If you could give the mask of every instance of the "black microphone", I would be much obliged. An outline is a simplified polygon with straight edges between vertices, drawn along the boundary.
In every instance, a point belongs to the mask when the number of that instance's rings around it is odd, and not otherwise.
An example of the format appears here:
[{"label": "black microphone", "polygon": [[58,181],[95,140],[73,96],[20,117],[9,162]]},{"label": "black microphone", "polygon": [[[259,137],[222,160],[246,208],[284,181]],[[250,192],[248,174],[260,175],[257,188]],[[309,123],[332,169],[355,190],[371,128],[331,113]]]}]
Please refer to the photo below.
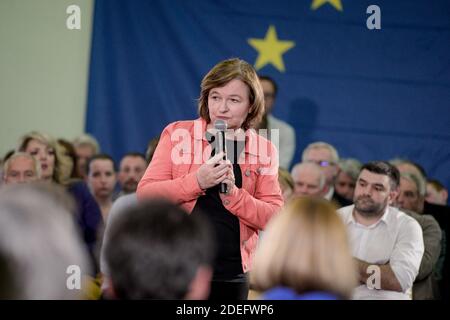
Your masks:
[{"label": "black microphone", "polygon": [[[223,120],[219,120],[221,119],[215,121],[214,126],[216,130],[215,139],[215,147],[216,153],[220,153],[221,151],[226,152],[225,131],[226,133],[227,127],[227,123]],[[227,186],[224,182],[220,183],[220,193],[227,193]],[[226,155],[224,155],[223,160],[227,160]]]}]

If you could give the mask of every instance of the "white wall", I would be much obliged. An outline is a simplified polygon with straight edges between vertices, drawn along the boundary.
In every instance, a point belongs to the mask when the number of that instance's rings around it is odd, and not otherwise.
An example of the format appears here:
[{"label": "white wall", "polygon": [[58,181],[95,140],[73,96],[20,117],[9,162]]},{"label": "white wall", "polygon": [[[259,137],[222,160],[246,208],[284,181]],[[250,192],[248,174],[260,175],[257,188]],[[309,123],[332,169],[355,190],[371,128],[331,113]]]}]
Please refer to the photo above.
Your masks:
[{"label": "white wall", "polygon": [[[32,130],[44,131],[58,137],[72,139],[84,130],[85,115],[93,6],[93,0],[0,0],[0,158],[9,150],[15,147],[18,139],[25,133]],[[65,9],[72,4],[80,6],[81,12],[81,30],[67,30],[66,21],[69,16]]]}]

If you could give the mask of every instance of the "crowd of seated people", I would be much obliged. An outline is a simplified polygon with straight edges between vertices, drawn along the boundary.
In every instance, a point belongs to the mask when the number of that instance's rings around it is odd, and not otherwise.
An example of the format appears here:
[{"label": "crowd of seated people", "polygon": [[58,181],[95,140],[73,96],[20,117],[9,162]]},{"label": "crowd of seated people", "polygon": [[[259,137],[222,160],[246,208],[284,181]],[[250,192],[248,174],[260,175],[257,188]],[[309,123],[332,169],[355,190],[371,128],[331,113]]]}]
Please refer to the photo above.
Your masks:
[{"label": "crowd of seated people", "polygon": [[[208,299],[214,248],[205,244],[213,232],[208,223],[195,215],[190,215],[175,205],[157,200],[139,201],[135,191],[158,145],[158,138],[151,140],[145,152],[129,151],[116,163],[110,155],[101,153],[99,144],[93,136],[83,135],[71,142],[65,139],[56,139],[43,132],[30,132],[21,137],[15,149],[5,155],[1,161],[0,206],[0,249],[1,279],[12,279],[1,284],[0,298],[25,299],[49,298],[54,299]],[[252,268],[248,273],[251,285],[252,298],[272,299],[449,299],[448,219],[447,190],[438,180],[429,178],[421,166],[408,160],[375,161],[363,164],[356,159],[340,159],[337,149],[329,143],[318,141],[307,146],[303,152],[301,162],[292,165],[291,172],[279,167],[278,179],[285,205],[269,223],[258,246]],[[82,266],[83,290],[77,294],[65,287],[63,291],[54,282],[67,280],[66,268],[74,264]],[[16,266],[26,265],[31,271],[29,277],[47,277],[54,279],[39,290],[14,273]],[[40,261],[31,262],[24,257],[27,252],[44,255]],[[19,212],[28,216],[40,214],[39,219],[24,217],[21,225],[14,217]],[[8,232],[27,235],[8,242],[5,237]],[[68,264],[63,273],[55,268]],[[67,238],[65,244],[57,240]],[[62,199],[71,199],[65,205]],[[55,260],[51,267],[45,264]],[[331,266],[331,279],[327,267]]]}]

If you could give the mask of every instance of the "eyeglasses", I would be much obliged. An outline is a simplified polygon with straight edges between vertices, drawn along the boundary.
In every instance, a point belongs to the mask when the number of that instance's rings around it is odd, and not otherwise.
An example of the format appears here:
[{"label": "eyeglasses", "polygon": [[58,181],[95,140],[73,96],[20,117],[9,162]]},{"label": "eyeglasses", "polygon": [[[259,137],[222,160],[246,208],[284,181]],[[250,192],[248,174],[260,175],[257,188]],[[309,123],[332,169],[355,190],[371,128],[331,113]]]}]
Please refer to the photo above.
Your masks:
[{"label": "eyeglasses", "polygon": [[327,161],[318,161],[320,160],[316,161],[311,160],[307,162],[315,163],[321,167],[327,167],[336,165],[336,163],[335,162]]}]

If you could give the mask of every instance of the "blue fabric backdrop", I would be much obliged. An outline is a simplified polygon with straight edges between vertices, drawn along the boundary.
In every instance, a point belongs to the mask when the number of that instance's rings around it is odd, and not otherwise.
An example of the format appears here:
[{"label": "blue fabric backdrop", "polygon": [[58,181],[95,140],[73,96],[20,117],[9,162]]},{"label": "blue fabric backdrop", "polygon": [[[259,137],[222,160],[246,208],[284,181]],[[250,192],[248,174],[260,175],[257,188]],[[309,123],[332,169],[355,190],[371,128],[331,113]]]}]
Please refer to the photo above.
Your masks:
[{"label": "blue fabric backdrop", "polygon": [[[381,30],[368,30],[366,26],[366,9],[373,1],[335,0],[312,9],[314,1],[262,0],[154,0],[150,1],[96,0],[92,45],[86,130],[97,137],[103,149],[117,160],[127,151],[144,151],[149,139],[158,134],[169,123],[176,120],[196,118],[200,81],[207,71],[220,60],[237,56],[255,65],[259,52],[249,43],[249,39],[265,39],[270,25],[275,29],[278,41],[292,41],[294,46],[280,55],[285,67],[284,72],[273,63],[265,64],[258,72],[272,77],[279,83],[279,93],[273,113],[296,127],[298,143],[295,160],[299,160],[302,149],[310,142],[322,140],[336,145],[341,157],[354,157],[364,161],[405,157],[422,164],[430,177],[439,178],[450,188],[450,0],[377,0],[381,11]],[[333,4],[342,4],[342,10]]]}]

